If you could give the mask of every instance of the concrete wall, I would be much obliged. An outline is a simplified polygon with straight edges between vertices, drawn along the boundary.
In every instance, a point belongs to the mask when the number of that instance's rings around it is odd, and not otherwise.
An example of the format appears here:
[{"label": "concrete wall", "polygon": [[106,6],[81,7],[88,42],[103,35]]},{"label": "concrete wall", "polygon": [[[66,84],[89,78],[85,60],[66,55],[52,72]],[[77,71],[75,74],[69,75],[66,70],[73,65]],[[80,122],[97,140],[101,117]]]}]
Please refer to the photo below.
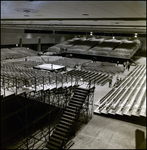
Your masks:
[{"label": "concrete wall", "polygon": [[42,34],[26,33],[1,33],[1,45],[6,45],[19,44],[19,39],[22,38],[22,45],[25,44],[36,44],[38,43],[38,39],[41,38],[41,42],[42,44],[53,43],[59,43],[74,37],[74,35],[67,35],[57,34],[59,35],[55,34]]}]

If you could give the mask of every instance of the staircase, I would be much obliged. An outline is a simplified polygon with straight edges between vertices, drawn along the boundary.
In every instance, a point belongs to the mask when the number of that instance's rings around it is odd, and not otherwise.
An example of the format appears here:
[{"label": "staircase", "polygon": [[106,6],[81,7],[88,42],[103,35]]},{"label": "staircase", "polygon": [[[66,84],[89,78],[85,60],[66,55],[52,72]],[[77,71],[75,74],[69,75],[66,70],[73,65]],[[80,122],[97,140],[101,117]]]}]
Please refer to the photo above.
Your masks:
[{"label": "staircase", "polygon": [[47,143],[46,147],[50,149],[63,149],[63,148],[74,133],[74,124],[76,120],[77,120],[79,116],[80,110],[83,104],[89,93],[89,90],[87,89],[80,88],[76,88],[75,92],[72,97],[65,109],[61,115],[61,116],[57,125],[50,138],[48,143]]}]

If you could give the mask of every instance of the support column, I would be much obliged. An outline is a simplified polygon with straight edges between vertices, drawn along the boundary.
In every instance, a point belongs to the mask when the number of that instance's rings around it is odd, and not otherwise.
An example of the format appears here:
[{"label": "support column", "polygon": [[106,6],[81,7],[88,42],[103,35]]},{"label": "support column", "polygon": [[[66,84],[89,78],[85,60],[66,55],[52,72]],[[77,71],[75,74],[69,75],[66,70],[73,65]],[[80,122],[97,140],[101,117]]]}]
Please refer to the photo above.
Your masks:
[{"label": "support column", "polygon": [[19,41],[19,47],[22,47],[22,38],[20,38]]},{"label": "support column", "polygon": [[37,51],[40,52],[41,50],[41,38],[38,39]]}]

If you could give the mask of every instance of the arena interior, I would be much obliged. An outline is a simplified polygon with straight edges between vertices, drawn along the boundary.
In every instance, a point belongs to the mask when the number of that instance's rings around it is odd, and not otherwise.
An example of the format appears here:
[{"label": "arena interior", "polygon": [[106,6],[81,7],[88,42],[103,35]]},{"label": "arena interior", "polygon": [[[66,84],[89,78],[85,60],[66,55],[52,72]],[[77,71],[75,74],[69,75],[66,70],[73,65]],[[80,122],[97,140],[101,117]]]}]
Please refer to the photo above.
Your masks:
[{"label": "arena interior", "polygon": [[146,149],[146,1],[2,1],[1,18],[1,148],[4,149]]}]

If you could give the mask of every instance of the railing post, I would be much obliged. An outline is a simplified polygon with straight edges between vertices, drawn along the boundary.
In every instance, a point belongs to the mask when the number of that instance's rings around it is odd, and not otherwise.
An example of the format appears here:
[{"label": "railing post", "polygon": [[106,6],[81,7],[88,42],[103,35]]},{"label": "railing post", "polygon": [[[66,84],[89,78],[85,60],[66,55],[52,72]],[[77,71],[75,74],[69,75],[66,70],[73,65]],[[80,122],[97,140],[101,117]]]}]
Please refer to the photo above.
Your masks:
[{"label": "railing post", "polygon": [[59,91],[60,93],[59,89],[60,91],[59,87],[57,90],[58,92],[58,108],[59,106]]},{"label": "railing post", "polygon": [[16,86],[16,96],[17,94],[17,77],[16,76],[15,81],[16,85],[15,83]]},{"label": "railing post", "polygon": [[88,86],[89,90],[91,86],[91,80],[89,80],[89,88]]},{"label": "railing post", "polygon": [[37,88],[36,85],[37,87],[36,82],[36,75],[35,77],[35,93],[37,89]]},{"label": "railing post", "polygon": [[49,83],[50,85],[50,73],[48,71],[48,75]]},{"label": "railing post", "polygon": [[[48,138],[50,141],[50,112],[49,115],[49,138]],[[49,99],[49,103],[50,105],[50,101]]]},{"label": "railing post", "polygon": [[44,76],[42,77],[43,79],[43,92],[44,90]]},{"label": "railing post", "polygon": [[71,75],[71,87],[72,85],[72,73]]},{"label": "railing post", "polygon": [[57,72],[56,75],[56,80],[55,78],[56,82],[56,89],[57,87]]},{"label": "railing post", "polygon": [[5,96],[5,80],[3,75],[3,81],[4,93],[4,98]]},{"label": "railing post", "polygon": [[[26,145],[27,143],[27,149],[29,149],[28,144],[29,146],[28,139],[28,119],[27,114],[28,116],[27,111],[27,106],[28,108],[27,103],[27,101],[25,101],[25,123],[26,135],[25,134],[26,138],[26,143],[27,141]],[[27,98],[26,92],[25,94],[25,98]]]},{"label": "railing post", "polygon": [[62,88],[63,86],[63,80],[64,76],[62,74]]},{"label": "railing post", "polygon": [[67,71],[66,73],[66,83],[67,81]]}]

